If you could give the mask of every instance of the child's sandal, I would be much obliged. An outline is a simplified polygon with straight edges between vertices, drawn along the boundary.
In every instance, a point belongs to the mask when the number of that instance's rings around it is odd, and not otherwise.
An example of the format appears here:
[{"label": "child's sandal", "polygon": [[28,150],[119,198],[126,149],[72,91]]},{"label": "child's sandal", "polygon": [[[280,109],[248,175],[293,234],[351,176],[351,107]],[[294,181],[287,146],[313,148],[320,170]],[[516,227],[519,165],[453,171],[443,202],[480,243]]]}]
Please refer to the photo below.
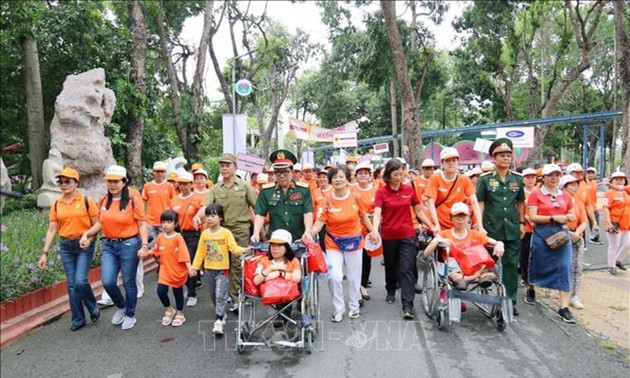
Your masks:
[{"label": "child's sandal", "polygon": [[171,311],[173,312],[167,311],[166,311],[162,319],[162,324],[163,326],[167,326],[171,325],[172,321],[176,314],[176,311]]},{"label": "child's sandal", "polygon": [[172,326],[175,327],[177,327],[183,325],[186,320],[184,316],[182,315],[179,315],[175,316],[172,322]]}]

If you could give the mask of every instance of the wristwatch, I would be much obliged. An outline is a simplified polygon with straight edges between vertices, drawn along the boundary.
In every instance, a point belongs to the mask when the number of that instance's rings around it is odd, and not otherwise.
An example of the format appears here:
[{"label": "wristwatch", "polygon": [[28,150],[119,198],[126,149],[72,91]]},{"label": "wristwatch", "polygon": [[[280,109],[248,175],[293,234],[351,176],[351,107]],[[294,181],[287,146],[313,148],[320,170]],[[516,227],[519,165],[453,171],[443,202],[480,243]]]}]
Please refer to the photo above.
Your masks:
[{"label": "wristwatch", "polygon": [[550,223],[553,223],[554,221],[554,220],[553,216],[550,216]]}]

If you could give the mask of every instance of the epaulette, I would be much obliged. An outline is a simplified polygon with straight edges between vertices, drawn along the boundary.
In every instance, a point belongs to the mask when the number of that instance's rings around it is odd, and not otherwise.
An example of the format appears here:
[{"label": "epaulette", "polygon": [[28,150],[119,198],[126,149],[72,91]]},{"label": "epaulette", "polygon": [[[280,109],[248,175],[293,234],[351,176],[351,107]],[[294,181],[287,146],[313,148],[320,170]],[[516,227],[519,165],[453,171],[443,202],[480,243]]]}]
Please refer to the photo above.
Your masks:
[{"label": "epaulette", "polygon": [[262,189],[266,189],[275,187],[275,183],[273,182],[265,184],[262,187]]},{"label": "epaulette", "polygon": [[514,170],[510,170],[511,173],[518,176],[522,176],[522,173],[519,172]]},{"label": "epaulette", "polygon": [[303,188],[307,188],[311,189],[310,188],[308,183],[300,182],[295,182],[295,185]]},{"label": "epaulette", "polygon": [[495,171],[488,171],[483,173],[479,176],[482,177],[483,177],[493,173]]}]

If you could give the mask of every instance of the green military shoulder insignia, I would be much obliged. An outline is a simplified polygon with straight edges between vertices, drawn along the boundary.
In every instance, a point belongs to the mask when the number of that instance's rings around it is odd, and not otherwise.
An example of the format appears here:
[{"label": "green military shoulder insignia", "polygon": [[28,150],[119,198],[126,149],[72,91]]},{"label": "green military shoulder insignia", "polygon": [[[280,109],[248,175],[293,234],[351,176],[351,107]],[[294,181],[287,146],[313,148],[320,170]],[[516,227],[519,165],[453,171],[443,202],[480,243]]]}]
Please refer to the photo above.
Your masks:
[{"label": "green military shoulder insignia", "polygon": [[309,188],[309,185],[307,183],[301,182],[295,182],[295,185],[301,187],[305,188]]},{"label": "green military shoulder insignia", "polygon": [[276,184],[273,181],[272,183],[268,183],[263,185],[262,188],[262,189],[266,189],[275,187]]},{"label": "green military shoulder insignia", "polygon": [[482,177],[483,177],[491,174],[495,172],[493,171],[488,171],[483,173],[479,176]]},{"label": "green military shoulder insignia", "polygon": [[522,176],[522,173],[519,172],[514,170],[510,170],[511,173],[518,176]]}]

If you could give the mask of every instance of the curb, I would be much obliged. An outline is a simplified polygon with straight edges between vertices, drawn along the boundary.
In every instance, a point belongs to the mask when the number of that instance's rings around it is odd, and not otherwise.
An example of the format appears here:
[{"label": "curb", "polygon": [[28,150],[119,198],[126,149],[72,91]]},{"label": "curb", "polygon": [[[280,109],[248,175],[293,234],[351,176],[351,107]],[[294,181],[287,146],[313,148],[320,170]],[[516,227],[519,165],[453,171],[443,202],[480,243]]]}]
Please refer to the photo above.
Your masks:
[{"label": "curb", "polygon": [[[47,324],[60,318],[70,310],[68,299],[68,294],[55,300],[44,304],[34,309],[1,323],[0,324],[0,349],[18,340],[29,333],[33,332]],[[145,274],[156,269],[158,265],[153,258],[144,262],[144,270]],[[101,281],[100,280],[91,284],[94,293],[97,298],[102,294],[103,290]]]}]

